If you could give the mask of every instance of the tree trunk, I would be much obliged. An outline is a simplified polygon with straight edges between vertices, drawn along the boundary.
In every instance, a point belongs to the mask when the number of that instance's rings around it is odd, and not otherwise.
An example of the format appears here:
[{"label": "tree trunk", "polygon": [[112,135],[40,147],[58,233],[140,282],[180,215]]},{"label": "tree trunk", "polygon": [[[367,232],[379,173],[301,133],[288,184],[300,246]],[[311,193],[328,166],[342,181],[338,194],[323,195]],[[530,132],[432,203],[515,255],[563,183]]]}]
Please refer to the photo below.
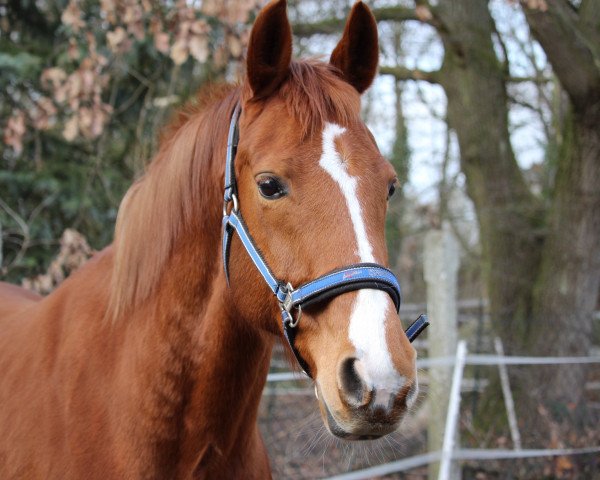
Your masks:
[{"label": "tree trunk", "polygon": [[480,227],[485,276],[490,302],[490,311],[495,329],[502,339],[509,353],[523,353],[526,349],[529,323],[532,307],[531,292],[540,260],[540,233],[538,227],[543,216],[539,201],[530,193],[515,159],[509,138],[507,100],[503,65],[497,60],[492,41],[494,26],[486,2],[455,1],[441,3],[437,14],[445,27],[441,34],[446,49],[440,80],[448,98],[448,116],[450,125],[456,132],[461,153],[461,167],[467,181],[467,191],[475,206]]},{"label": "tree trunk", "polygon": [[393,269],[401,271],[402,241],[406,234],[403,222],[405,219],[405,194],[404,189],[408,181],[408,175],[410,159],[410,151],[408,145],[407,133],[402,106],[402,90],[400,82],[396,82],[395,88],[396,104],[396,118],[395,131],[396,135],[394,140],[393,149],[389,158],[396,171],[398,179],[394,195],[389,199],[388,213],[386,220],[386,229],[387,241],[390,263]]},{"label": "tree trunk", "polygon": [[[544,50],[569,99],[569,111],[562,131],[563,145],[559,152],[558,165],[551,208],[548,214],[547,231],[540,270],[533,293],[534,333],[533,351],[538,354],[569,355],[587,355],[591,344],[592,321],[600,287],[600,49],[600,2],[596,0],[583,0],[577,12],[565,0],[549,0],[545,9],[531,9],[522,4],[532,32]],[[545,378],[541,378],[538,385],[550,399],[562,403],[581,404],[586,370],[585,366],[566,366],[552,369]]]},{"label": "tree trunk", "polygon": [[[396,171],[398,181],[396,187],[394,196],[390,198],[388,206],[388,214],[386,218],[386,234],[390,264],[392,268],[398,272],[402,271],[401,265],[402,251],[402,241],[406,234],[404,225],[406,208],[405,207],[405,194],[404,190],[408,181],[410,158],[410,151],[408,143],[408,135],[402,103],[403,83],[396,79],[394,83],[395,105],[395,137],[392,150],[389,159]],[[402,25],[394,25],[392,30],[394,48],[399,59],[403,58],[401,41],[404,29]],[[410,289],[412,285],[405,280],[404,284]]]},{"label": "tree trunk", "polygon": [[[475,205],[479,221],[486,279],[494,328],[502,339],[509,353],[526,353],[536,355],[586,355],[590,351],[592,318],[600,283],[600,83],[592,48],[586,48],[585,37],[562,0],[549,0],[548,12],[527,11],[527,18],[569,96],[572,110],[565,123],[554,191],[549,210],[544,212],[540,201],[531,194],[516,163],[509,140],[507,100],[503,66],[498,62],[492,43],[495,27],[485,2],[455,1],[441,3],[437,13],[443,27],[440,31],[445,47],[445,57],[440,79],[447,95],[449,120],[457,135],[461,152],[461,166],[467,180],[467,191]],[[535,401],[580,403],[583,394],[585,367],[569,366],[562,368],[545,369],[546,375],[533,375],[527,370],[527,380],[515,378],[517,388],[530,393]],[[565,51],[565,45],[574,44],[573,51]]]},{"label": "tree trunk", "polygon": [[[571,112],[565,123],[564,144],[559,155],[559,169],[557,173],[553,203],[549,216],[547,237],[542,253],[542,263],[533,293],[534,299],[533,319],[535,319],[532,349],[536,355],[588,355],[591,345],[593,315],[600,285],[600,103],[580,113]],[[550,369],[537,385],[552,400],[562,403],[581,403],[587,367],[574,364]]]}]

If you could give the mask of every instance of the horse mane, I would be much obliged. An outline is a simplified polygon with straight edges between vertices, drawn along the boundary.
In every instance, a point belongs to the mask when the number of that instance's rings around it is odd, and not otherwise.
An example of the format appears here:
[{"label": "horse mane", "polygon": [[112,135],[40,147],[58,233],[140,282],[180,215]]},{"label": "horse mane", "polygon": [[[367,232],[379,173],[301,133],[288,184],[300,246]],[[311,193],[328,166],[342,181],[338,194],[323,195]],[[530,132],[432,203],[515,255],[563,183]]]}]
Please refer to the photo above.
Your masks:
[{"label": "horse mane", "polygon": [[[214,197],[222,187],[223,164],[212,165],[215,150],[225,145],[231,112],[239,98],[250,99],[252,94],[248,85],[219,84],[202,88],[194,99],[175,114],[173,121],[163,131],[158,152],[142,177],[131,186],[121,202],[115,229],[114,249],[115,253],[108,313],[109,317],[116,319],[145,301],[155,290],[178,237],[194,222],[201,222],[207,211],[206,202]],[[298,121],[305,136],[320,131],[325,121],[347,124],[358,119],[360,112],[360,98],[354,88],[342,80],[335,67],[315,60],[291,62],[289,76],[274,95],[278,95],[287,105],[289,114]]]}]

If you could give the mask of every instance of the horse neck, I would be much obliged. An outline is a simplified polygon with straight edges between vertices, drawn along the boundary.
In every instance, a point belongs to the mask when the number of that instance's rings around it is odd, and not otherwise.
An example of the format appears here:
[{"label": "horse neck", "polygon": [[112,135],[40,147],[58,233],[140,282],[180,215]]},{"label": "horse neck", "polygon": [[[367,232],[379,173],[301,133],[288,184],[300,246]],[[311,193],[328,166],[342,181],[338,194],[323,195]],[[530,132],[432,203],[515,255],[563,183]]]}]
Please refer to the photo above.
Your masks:
[{"label": "horse neck", "polygon": [[[151,416],[140,419],[137,438],[145,445],[144,451],[151,452],[151,457],[145,461],[150,469],[167,477],[176,474],[186,477],[191,471],[202,472],[209,479],[212,473],[240,472],[249,462],[256,467],[257,462],[249,459],[261,452],[256,426],[258,407],[269,366],[273,337],[241,320],[228,305],[229,298],[223,274],[214,271],[214,281],[206,287],[205,302],[198,302],[198,310],[189,309],[190,302],[161,301],[167,291],[159,291],[154,302],[145,309],[155,309],[150,320],[145,312],[140,312],[140,320],[145,323],[141,338],[137,330],[135,343],[141,347],[138,353],[138,371],[127,376],[140,379],[139,392],[143,392],[142,409],[135,398],[134,412],[152,412]],[[179,283],[180,273],[166,272],[166,278],[173,274],[173,283]]]},{"label": "horse neck", "polygon": [[237,315],[232,305],[221,262],[221,187],[224,165],[224,146],[212,149],[214,158],[206,159],[206,174],[220,185],[204,192],[204,205],[198,207],[197,220],[182,230],[164,267],[153,295],[133,312],[127,322],[126,337],[123,347],[126,363],[124,378],[137,380],[128,410],[143,450],[152,453],[145,461],[150,469],[161,471],[167,476],[173,473],[165,470],[177,458],[177,469],[182,472],[197,468],[207,471],[236,468],[235,459],[248,458],[248,448],[256,449],[256,415],[268,369],[273,337]]}]

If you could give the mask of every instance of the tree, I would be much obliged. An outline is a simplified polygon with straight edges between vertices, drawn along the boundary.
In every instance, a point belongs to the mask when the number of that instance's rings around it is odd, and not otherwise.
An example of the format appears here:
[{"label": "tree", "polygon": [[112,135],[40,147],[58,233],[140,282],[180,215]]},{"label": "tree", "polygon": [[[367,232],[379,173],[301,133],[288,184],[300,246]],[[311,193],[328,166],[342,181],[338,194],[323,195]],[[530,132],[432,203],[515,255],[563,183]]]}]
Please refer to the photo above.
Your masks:
[{"label": "tree", "polygon": [[[521,1],[527,20],[533,34],[543,48],[568,99],[567,111],[561,123],[560,137],[563,141],[559,148],[553,195],[545,217],[546,234],[533,292],[533,318],[532,339],[535,343],[535,351],[545,355],[552,352],[564,355],[585,354],[589,352],[592,336],[592,319],[600,287],[600,2],[596,0],[583,0],[578,6],[563,0],[549,0],[545,2]],[[579,401],[585,378],[582,370],[557,368],[546,388],[557,392],[568,401]]]},{"label": "tree", "polygon": [[[496,329],[510,352],[546,355],[585,355],[589,353],[592,319],[600,284],[600,138],[598,128],[600,105],[600,74],[596,49],[600,25],[578,20],[587,16],[562,0],[553,0],[548,2],[524,2],[529,25],[546,53],[561,84],[569,95],[570,108],[563,125],[561,144],[552,192],[545,202],[530,192],[516,163],[509,139],[507,124],[506,66],[497,60],[492,43],[496,28],[487,6],[481,2],[444,2],[434,14],[445,27],[440,32],[445,48],[445,59],[439,79],[447,94],[450,123],[457,133],[469,195],[474,202],[479,220],[491,309]],[[535,385],[550,400],[579,403],[583,393],[584,369],[570,367],[568,371],[558,368]],[[590,9],[593,2],[583,2],[580,9]]]}]

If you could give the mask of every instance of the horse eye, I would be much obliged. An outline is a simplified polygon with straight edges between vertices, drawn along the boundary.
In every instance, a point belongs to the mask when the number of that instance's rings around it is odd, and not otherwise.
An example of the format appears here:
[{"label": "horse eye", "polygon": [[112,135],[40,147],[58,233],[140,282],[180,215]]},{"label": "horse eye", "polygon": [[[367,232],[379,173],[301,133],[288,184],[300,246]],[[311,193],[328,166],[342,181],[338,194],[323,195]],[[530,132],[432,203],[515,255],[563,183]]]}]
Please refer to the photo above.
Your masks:
[{"label": "horse eye", "polygon": [[393,196],[396,190],[396,180],[389,185],[388,194],[388,200]]},{"label": "horse eye", "polygon": [[280,180],[274,177],[266,176],[261,178],[257,182],[258,188],[262,196],[267,199],[272,200],[280,198],[287,194],[285,187]]}]

